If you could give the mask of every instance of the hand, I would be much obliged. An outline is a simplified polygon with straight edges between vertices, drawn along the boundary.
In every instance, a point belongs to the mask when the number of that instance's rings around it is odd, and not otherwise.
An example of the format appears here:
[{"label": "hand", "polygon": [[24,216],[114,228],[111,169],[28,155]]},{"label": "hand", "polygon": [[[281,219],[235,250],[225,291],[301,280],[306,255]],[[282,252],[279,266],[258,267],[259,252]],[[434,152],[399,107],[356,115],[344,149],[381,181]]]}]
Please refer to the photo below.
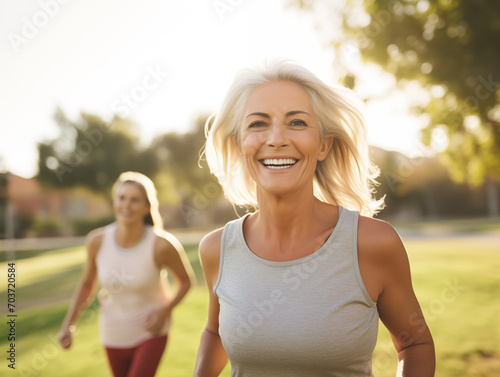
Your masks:
[{"label": "hand", "polygon": [[145,329],[150,332],[154,334],[158,334],[164,326],[166,320],[170,320],[171,314],[171,307],[167,306],[160,309],[154,311],[149,314],[146,319],[145,324]]},{"label": "hand", "polygon": [[72,331],[68,328],[62,328],[58,335],[58,341],[60,345],[63,349],[67,349],[71,346],[72,342]]}]

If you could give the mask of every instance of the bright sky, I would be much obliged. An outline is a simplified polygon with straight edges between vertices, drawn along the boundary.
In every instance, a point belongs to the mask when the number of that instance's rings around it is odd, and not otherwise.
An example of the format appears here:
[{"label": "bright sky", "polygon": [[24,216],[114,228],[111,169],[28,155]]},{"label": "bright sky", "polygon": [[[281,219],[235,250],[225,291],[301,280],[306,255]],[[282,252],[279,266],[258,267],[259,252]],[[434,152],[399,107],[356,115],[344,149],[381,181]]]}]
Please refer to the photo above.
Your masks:
[{"label": "bright sky", "polygon": [[[115,113],[129,117],[139,124],[142,142],[146,144],[156,135],[172,131],[186,131],[198,114],[215,110],[237,70],[270,57],[286,57],[298,61],[328,83],[334,83],[333,52],[325,47],[324,38],[320,39],[311,16],[294,9],[284,8],[286,1],[246,0],[85,0],[27,0],[20,2],[0,2],[0,152],[0,169],[29,178],[37,173],[37,142],[58,137],[57,127],[52,118],[57,105],[72,119],[76,119],[81,111],[93,113],[107,120]],[[400,93],[390,90],[393,81],[376,69],[360,69],[360,95],[373,94],[383,97],[365,108],[370,144],[412,155],[422,155],[418,140],[419,121],[408,116],[408,103]]]}]

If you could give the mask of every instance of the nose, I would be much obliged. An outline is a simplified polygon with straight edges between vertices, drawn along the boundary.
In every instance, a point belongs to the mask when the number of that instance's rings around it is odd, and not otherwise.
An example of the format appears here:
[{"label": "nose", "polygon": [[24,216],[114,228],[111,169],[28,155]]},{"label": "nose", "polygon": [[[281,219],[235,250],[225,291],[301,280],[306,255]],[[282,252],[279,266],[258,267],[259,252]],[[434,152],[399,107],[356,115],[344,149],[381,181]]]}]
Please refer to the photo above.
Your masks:
[{"label": "nose", "polygon": [[276,148],[287,146],[288,144],[288,140],[287,136],[286,127],[281,124],[273,124],[270,128],[268,138],[267,145],[271,147],[278,147]]},{"label": "nose", "polygon": [[127,208],[130,207],[131,201],[129,199],[125,198],[123,198],[120,202],[120,203],[123,208]]}]

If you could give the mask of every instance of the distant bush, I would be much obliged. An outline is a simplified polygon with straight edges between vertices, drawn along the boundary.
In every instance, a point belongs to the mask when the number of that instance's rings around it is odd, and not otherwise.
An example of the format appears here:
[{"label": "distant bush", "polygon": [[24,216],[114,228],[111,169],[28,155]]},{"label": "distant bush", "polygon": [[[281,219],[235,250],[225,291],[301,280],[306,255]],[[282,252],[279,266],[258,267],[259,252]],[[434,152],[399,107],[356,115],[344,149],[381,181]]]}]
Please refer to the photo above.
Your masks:
[{"label": "distant bush", "polygon": [[114,217],[110,216],[94,219],[83,218],[81,219],[75,219],[73,222],[73,230],[75,236],[83,236],[87,234],[92,230],[106,225],[111,223],[114,221]]},{"label": "distant bush", "polygon": [[60,236],[61,226],[60,221],[54,219],[42,220],[36,219],[29,217],[24,218],[24,220],[29,226],[24,227],[25,231],[21,237],[27,236],[27,235],[39,237],[55,237]]}]

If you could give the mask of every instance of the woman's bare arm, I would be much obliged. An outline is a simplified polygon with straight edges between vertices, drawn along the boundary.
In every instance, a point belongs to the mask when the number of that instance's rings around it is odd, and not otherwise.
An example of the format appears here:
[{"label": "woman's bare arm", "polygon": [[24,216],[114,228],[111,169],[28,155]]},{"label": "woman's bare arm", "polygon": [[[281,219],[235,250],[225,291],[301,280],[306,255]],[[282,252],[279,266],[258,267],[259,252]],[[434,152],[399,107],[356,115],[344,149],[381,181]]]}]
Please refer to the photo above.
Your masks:
[{"label": "woman's bare arm", "polygon": [[213,288],[217,280],[219,271],[220,249],[222,233],[222,228],[207,235],[201,242],[199,248],[200,259],[203,269],[209,293],[209,308],[207,326],[202,334],[193,377],[214,377],[219,376],[227,363],[228,358],[221,341],[219,334],[219,303],[218,299],[213,292]]},{"label": "woman's bare arm", "polygon": [[196,279],[182,244],[172,235],[164,231],[157,230],[158,239],[155,245],[155,262],[159,268],[166,267],[173,274],[177,284],[176,285],[177,289],[173,297],[169,299],[167,305],[157,312],[151,313],[151,317],[147,317],[146,330],[155,333],[159,332],[163,326],[167,318],[169,318],[172,310],[184,297],[192,286],[196,283]]},{"label": "woman's bare arm", "polygon": [[435,353],[433,339],[424,318],[412,286],[409,262],[405,248],[397,232],[387,223],[372,219],[360,218],[358,245],[360,257],[369,262],[370,272],[367,272],[379,282],[380,292],[377,303],[380,318],[389,331],[398,355],[399,362],[398,366],[397,377],[433,377],[435,370]]},{"label": "woman's bare arm", "polygon": [[72,300],[62,324],[58,337],[61,347],[66,348],[70,348],[72,341],[72,333],[80,315],[86,308],[94,295],[97,285],[97,276],[96,257],[102,241],[102,229],[96,229],[88,234],[86,241],[87,258],[82,277],[73,295]]}]

